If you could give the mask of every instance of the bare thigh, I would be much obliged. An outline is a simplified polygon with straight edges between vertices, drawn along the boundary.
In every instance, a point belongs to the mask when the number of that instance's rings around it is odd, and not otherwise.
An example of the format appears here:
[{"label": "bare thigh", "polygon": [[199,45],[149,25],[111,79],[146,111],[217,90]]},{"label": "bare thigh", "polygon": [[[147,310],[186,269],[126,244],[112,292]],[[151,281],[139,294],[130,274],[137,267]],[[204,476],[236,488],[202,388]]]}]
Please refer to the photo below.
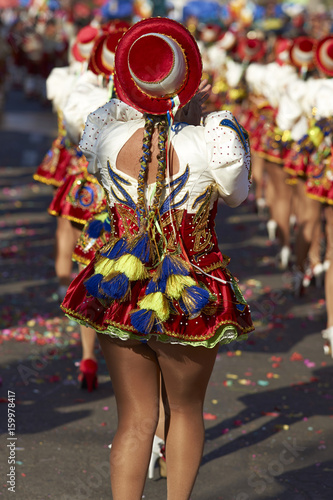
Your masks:
[{"label": "bare thigh", "polygon": [[165,344],[154,339],[148,341],[151,348],[156,354],[163,380],[170,410],[185,408],[189,405],[192,406],[196,404],[202,405],[204,400],[206,390],[214,365],[218,349],[218,345],[211,349],[201,347],[184,346],[177,344]]}]

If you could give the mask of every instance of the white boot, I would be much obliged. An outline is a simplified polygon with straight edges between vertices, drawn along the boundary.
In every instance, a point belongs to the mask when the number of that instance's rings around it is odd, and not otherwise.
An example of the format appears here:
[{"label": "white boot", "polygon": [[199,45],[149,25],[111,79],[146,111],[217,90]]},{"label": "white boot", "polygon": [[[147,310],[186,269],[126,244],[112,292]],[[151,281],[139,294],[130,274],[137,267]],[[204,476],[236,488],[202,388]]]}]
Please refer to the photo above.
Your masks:
[{"label": "white boot", "polygon": [[284,246],[281,248],[280,255],[280,259],[281,269],[285,270],[286,268],[287,270],[290,261],[291,255],[291,250],[289,246]]},{"label": "white boot", "polygon": [[155,465],[157,461],[159,458],[163,457],[162,451],[161,450],[165,443],[162,439],[155,435],[154,437],[152,450],[148,471],[148,477],[149,479],[153,479],[154,475],[154,471]]},{"label": "white boot", "polygon": [[268,236],[269,240],[273,242],[276,239],[277,225],[276,221],[272,219],[270,219],[269,221],[268,219],[267,226]]},{"label": "white boot", "polygon": [[322,331],[322,336],[325,340],[324,349],[324,354],[329,355],[333,358],[333,326],[330,327]]}]

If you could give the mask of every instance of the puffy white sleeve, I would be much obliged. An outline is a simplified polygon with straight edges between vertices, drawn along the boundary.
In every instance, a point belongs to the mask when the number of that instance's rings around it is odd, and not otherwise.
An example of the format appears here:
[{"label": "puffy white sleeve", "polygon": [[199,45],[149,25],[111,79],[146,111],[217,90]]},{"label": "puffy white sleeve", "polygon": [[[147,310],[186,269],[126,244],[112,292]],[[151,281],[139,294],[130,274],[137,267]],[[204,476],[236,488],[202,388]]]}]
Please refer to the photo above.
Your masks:
[{"label": "puffy white sleeve", "polygon": [[235,207],[242,203],[247,197],[251,181],[251,162],[249,142],[247,133],[238,123],[235,117],[228,111],[213,112],[206,118],[205,127],[205,136],[207,148],[208,164],[212,175],[218,187],[219,194],[228,206]]},{"label": "puffy white sleeve", "polygon": [[276,123],[278,127],[282,130],[291,130],[295,123],[298,121],[302,114],[302,109],[300,103],[287,94],[286,94],[281,97],[276,118]]},{"label": "puffy white sleeve", "polygon": [[333,101],[332,97],[333,93],[333,79],[321,79],[316,96],[315,94],[314,104],[316,108],[316,117],[321,118],[325,118],[333,116]]},{"label": "puffy white sleeve", "polygon": [[82,134],[87,116],[92,112],[97,109],[108,101],[108,92],[106,88],[99,87],[87,82],[82,82],[74,88],[69,97],[63,110],[65,128],[70,138],[74,144],[78,144]]},{"label": "puffy white sleeve", "polygon": [[53,104],[54,110],[63,110],[71,89],[75,80],[75,75],[71,75],[68,67],[63,67],[59,68],[57,67],[52,69],[52,70],[46,81],[46,89],[47,97]]},{"label": "puffy white sleeve", "polygon": [[92,174],[96,174],[98,170],[97,152],[98,140],[104,128],[112,123],[123,122],[140,119],[143,115],[133,108],[125,104],[121,101],[117,99],[112,99],[95,111],[91,112],[86,121],[85,128],[79,144],[79,147],[85,156],[88,162],[88,171]]}]

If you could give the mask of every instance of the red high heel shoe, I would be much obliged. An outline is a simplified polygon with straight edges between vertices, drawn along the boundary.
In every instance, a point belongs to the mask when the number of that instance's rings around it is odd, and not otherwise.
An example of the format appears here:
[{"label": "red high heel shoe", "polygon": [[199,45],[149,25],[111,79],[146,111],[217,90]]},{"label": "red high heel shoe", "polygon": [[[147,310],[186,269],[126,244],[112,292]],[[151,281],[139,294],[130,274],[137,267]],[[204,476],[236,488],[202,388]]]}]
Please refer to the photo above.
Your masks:
[{"label": "red high heel shoe", "polygon": [[95,388],[96,390],[98,385],[97,375],[97,371],[98,367],[97,362],[91,359],[85,359],[80,362],[80,368],[79,366],[80,373],[78,379],[81,383],[81,389],[88,389],[88,392],[92,392]]}]

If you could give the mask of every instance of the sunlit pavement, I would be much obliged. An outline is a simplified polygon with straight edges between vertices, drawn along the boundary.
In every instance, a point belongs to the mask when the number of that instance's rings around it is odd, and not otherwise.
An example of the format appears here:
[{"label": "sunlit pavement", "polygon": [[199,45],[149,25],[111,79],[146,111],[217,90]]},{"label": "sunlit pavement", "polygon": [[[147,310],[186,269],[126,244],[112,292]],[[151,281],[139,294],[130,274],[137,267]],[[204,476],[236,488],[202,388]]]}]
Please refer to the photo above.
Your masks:
[{"label": "sunlit pavement", "polygon": [[[76,363],[80,358],[79,330],[77,325],[65,318],[59,308],[53,262],[55,221],[46,211],[52,196],[52,188],[34,182],[31,177],[56,134],[56,119],[50,108],[35,101],[26,101],[18,90],[7,95],[5,112],[0,124],[0,256],[0,314],[1,422],[0,495],[10,499],[9,480],[14,479],[16,500],[72,499],[103,500],[111,498],[108,468],[109,449],[116,427],[116,410],[111,385],[101,353],[96,345],[99,362],[99,389],[90,394],[79,388]],[[304,297],[295,299],[290,292],[291,271],[283,272],[276,266],[277,245],[268,245],[264,221],[255,214],[251,198],[236,210],[220,205],[216,227],[223,252],[232,258],[229,268],[239,279],[251,307],[257,328],[247,342],[221,347],[208,390],[205,405],[206,440],[203,461],[191,500],[328,500],[332,498],[333,482],[332,428],[333,398],[332,359],[323,355],[321,331],[325,326],[324,288],[309,287]],[[147,480],[143,499],[148,500],[166,499],[166,480],[160,479],[157,467],[154,480]],[[15,437],[8,434],[7,411],[15,393]],[[15,473],[8,462],[15,456]]]}]

